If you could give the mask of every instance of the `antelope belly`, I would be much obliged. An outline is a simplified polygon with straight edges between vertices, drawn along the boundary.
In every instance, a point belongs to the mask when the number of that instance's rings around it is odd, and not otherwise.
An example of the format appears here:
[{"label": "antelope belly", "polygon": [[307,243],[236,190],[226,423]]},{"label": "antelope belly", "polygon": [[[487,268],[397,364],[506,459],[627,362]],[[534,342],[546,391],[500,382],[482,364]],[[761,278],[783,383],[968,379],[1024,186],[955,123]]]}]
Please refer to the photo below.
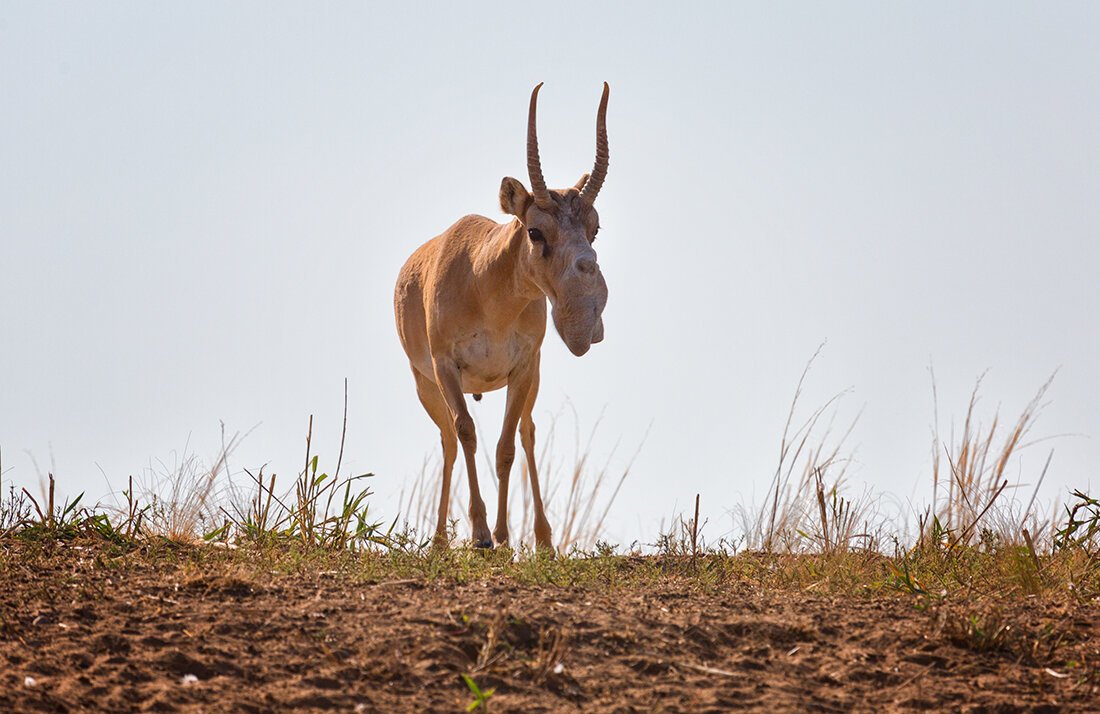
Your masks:
[{"label": "antelope belly", "polygon": [[515,367],[531,357],[533,344],[530,340],[518,335],[499,337],[483,333],[476,333],[456,344],[455,357],[460,370],[462,391],[475,393],[492,391],[505,386],[509,375]]}]

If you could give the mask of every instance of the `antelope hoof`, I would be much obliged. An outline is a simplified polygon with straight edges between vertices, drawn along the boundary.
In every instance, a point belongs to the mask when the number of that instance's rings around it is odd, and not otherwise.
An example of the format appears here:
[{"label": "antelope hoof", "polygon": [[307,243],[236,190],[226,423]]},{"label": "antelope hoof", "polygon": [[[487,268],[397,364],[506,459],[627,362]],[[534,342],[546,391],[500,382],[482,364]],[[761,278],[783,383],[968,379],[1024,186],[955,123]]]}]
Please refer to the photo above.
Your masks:
[{"label": "antelope hoof", "polygon": [[547,550],[551,552],[555,551],[552,540],[551,531],[547,525],[544,529],[536,528],[536,546],[539,551]]},{"label": "antelope hoof", "polygon": [[475,548],[484,549],[493,549],[493,539],[487,527],[482,527],[480,528],[475,528],[472,540]]}]

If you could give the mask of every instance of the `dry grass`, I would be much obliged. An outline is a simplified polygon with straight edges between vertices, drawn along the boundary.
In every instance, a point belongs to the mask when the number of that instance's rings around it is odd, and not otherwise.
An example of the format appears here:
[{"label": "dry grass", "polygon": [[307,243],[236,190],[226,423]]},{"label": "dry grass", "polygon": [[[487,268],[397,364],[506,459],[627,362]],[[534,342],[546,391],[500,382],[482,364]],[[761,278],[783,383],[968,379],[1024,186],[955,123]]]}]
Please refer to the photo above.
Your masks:
[{"label": "dry grass", "polygon": [[[560,420],[543,433],[538,461],[561,553],[570,557],[549,560],[520,545],[516,552],[478,553],[459,546],[441,553],[426,547],[436,497],[434,471],[426,467],[401,502],[407,526],[397,531],[399,520],[368,518],[367,475],[342,476],[340,455],[330,477],[311,450],[312,419],[307,433],[304,466],[282,489],[275,474],[249,473],[246,488],[233,487],[227,462],[240,437],[227,438],[210,467],[187,455],[162,468],[158,478],[136,490],[132,480],[123,503],[111,509],[82,507],[78,498],[61,504],[12,489],[0,503],[0,536],[45,538],[102,537],[123,545],[166,540],[187,543],[213,541],[229,548],[263,553],[263,559],[347,559],[378,578],[447,577],[461,580],[502,575],[540,582],[598,581],[606,585],[677,572],[705,587],[716,587],[734,577],[773,587],[810,587],[849,593],[881,588],[933,599],[957,591],[1035,594],[1059,592],[1087,598],[1100,591],[1100,503],[1081,491],[1060,515],[1039,521],[1034,512],[1034,491],[1026,502],[1015,498],[1005,475],[1021,450],[1028,448],[1050,382],[1045,383],[1016,419],[1003,428],[996,414],[988,427],[980,426],[978,386],[971,392],[960,431],[942,442],[936,430],[935,452],[945,460],[934,462],[930,479],[934,501],[923,511],[914,537],[891,530],[873,495],[854,497],[845,494],[846,444],[851,425],[832,437],[839,395],[800,419],[799,399],[812,359],[798,383],[781,441],[779,462],[764,504],[742,510],[744,537],[708,544],[697,501],[693,517],[680,517],[650,550],[635,548],[625,554],[597,539],[631,464],[612,472],[615,451],[594,467],[591,459],[598,421],[584,441],[574,414],[572,454],[556,457]],[[513,490],[521,540],[530,537],[531,518],[526,474],[520,459],[519,487]],[[462,514],[465,479],[455,477],[454,512]],[[1034,475],[1040,483],[1047,467]]]},{"label": "dry grass", "polygon": [[[187,446],[170,464],[160,461],[148,470],[139,486],[139,499],[147,503],[144,529],[174,542],[199,542],[218,520],[219,481],[227,474],[229,458],[240,442],[240,434],[235,434],[227,440],[223,429],[221,448],[209,463],[197,457]],[[129,502],[134,489],[131,481],[131,489],[125,493]]]},{"label": "dry grass", "polygon": [[834,436],[834,428],[839,418],[839,405],[850,390],[840,391],[804,418],[799,416],[799,404],[807,377],[825,345],[821,344],[805,366],[793,395],[781,438],[777,467],[760,506],[740,505],[733,510],[741,525],[741,545],[748,550],[787,553],[846,550],[853,547],[874,548],[874,499],[867,494],[854,498],[844,494],[847,469],[853,457],[846,444],[859,419],[858,413],[838,436]]},{"label": "dry grass", "polygon": [[[952,427],[945,439],[939,428],[937,391],[933,374],[932,502],[917,514],[917,532],[912,535],[900,530],[880,508],[883,499],[867,492],[852,497],[846,489],[847,468],[854,456],[845,448],[859,415],[834,437],[843,390],[804,417],[799,402],[808,375],[820,352],[820,347],[807,364],[796,387],[780,443],[778,464],[762,504],[736,506],[733,512],[740,525],[740,539],[734,539],[732,548],[771,553],[831,553],[859,550],[878,552],[966,547],[1013,549],[1023,552],[1032,572],[1039,552],[1053,550],[1059,522],[1057,514],[1041,517],[1036,496],[1047,474],[1054,451],[1049,453],[1041,470],[1032,474],[1034,486],[1025,491],[1022,472],[1012,484],[1006,474],[1021,452],[1042,441],[1032,436],[1053,376],[1042,385],[1016,418],[1006,425],[995,411],[984,426],[979,408],[983,377],[978,378],[967,402],[960,431]],[[663,534],[658,544],[663,551],[685,546],[688,520],[679,517],[672,531]]]},{"label": "dry grass", "polygon": [[936,414],[933,443],[932,504],[920,519],[919,538],[948,537],[952,545],[969,545],[981,532],[984,527],[1006,543],[1021,544],[1025,528],[1036,539],[1046,542],[1051,536],[1051,521],[1039,521],[1033,509],[1037,492],[1046,475],[1053,452],[1037,477],[1031,497],[1021,514],[1016,500],[1008,497],[1020,486],[1011,487],[1005,475],[1008,465],[1020,451],[1037,442],[1028,440],[1044,405],[1043,400],[1053,380],[1053,374],[1039,389],[1014,422],[1003,429],[999,413],[994,412],[987,428],[981,424],[977,411],[983,374],[976,382],[967,405],[961,431],[956,435],[954,425],[947,440],[942,439],[938,424],[938,398],[933,374],[933,396]]}]

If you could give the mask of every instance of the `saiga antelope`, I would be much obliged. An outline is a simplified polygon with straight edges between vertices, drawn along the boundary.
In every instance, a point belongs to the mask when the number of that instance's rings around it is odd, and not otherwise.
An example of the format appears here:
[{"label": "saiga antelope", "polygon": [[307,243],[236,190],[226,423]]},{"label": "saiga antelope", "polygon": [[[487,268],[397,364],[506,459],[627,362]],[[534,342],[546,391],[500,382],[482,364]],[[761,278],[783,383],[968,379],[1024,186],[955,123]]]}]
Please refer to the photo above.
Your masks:
[{"label": "saiga antelope", "polygon": [[[441,431],[443,454],[443,474],[436,532],[436,542],[446,542],[451,474],[461,442],[470,488],[470,515],[474,545],[487,548],[508,542],[507,500],[509,476],[515,453],[515,436],[518,425],[530,475],[537,546],[552,548],[551,529],[544,512],[537,475],[532,412],[538,391],[540,356],[547,323],[546,298],[550,300],[553,325],[571,352],[580,357],[604,337],[602,315],[608,292],[592,245],[600,225],[594,202],[605,179],[609,161],[606,121],[609,88],[605,82],[596,121],[596,158],[593,170],[568,189],[547,189],[540,165],[536,127],[538,84],[530,96],[526,157],[532,192],[511,176],[503,178],[499,194],[500,209],[514,218],[504,225],[478,215],[466,216],[415,251],[401,269],[395,291],[395,310],[398,333],[411,365],[420,402]],[[464,397],[499,389],[508,385],[503,426],[496,450],[498,505],[495,529],[490,533],[477,479],[475,427]]]}]

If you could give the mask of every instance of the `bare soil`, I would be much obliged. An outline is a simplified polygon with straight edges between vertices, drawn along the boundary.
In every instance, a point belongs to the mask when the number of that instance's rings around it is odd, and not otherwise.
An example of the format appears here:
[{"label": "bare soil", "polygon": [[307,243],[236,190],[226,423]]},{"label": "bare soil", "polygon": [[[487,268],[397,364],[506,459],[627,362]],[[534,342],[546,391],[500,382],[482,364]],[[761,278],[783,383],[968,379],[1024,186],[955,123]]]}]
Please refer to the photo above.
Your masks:
[{"label": "bare soil", "polygon": [[747,582],[704,588],[690,578],[672,576],[628,587],[530,585],[511,579],[482,579],[466,583],[418,577],[369,582],[353,574],[312,569],[276,574],[227,561],[222,565],[144,555],[106,556],[96,548],[66,546],[23,559],[8,546],[0,574],[0,712],[279,712],[283,711],[460,712],[475,700],[461,675],[468,674],[482,690],[496,689],[479,711],[502,712],[951,711],[984,712],[1100,711],[1100,683],[1093,668],[1100,659],[1100,607],[1069,599],[1014,597],[1008,600],[939,604],[895,592],[831,595],[804,590],[768,590]]}]

